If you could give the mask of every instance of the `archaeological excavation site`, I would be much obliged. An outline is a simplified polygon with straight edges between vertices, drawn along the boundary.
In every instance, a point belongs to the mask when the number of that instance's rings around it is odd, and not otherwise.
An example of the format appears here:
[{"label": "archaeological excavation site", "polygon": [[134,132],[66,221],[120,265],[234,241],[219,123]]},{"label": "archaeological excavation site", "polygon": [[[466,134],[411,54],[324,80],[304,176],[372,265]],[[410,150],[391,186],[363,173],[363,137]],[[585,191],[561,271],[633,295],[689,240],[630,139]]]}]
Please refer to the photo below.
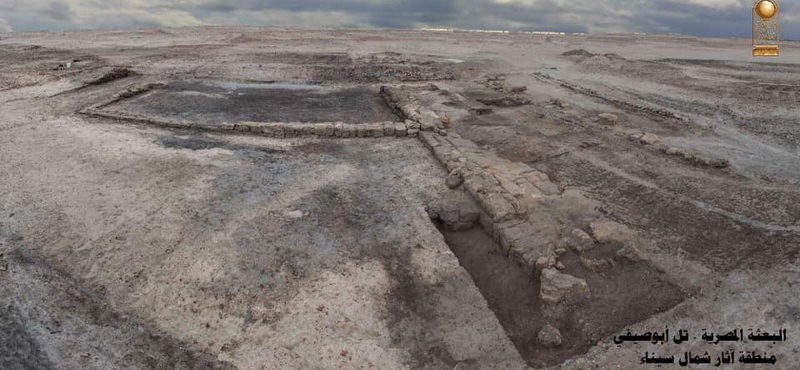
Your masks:
[{"label": "archaeological excavation site", "polygon": [[[326,30],[219,26],[211,27],[0,34],[0,63],[0,369],[575,369],[655,369],[670,357],[677,368],[800,369],[800,55],[797,42],[785,42],[780,59],[753,61],[746,48],[749,40],[647,35],[553,35],[397,30]],[[682,51],[689,44],[697,51],[688,60]]]}]

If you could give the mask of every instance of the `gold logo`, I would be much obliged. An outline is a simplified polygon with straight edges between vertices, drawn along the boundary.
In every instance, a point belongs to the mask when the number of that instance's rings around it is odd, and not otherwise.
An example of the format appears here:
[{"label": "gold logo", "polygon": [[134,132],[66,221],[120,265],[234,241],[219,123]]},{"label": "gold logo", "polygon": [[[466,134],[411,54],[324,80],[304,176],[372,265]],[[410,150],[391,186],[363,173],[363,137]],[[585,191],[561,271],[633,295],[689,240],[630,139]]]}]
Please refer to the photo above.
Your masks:
[{"label": "gold logo", "polygon": [[780,14],[779,7],[776,0],[757,0],[753,6],[752,15],[752,38],[753,56],[779,56],[780,32]]}]

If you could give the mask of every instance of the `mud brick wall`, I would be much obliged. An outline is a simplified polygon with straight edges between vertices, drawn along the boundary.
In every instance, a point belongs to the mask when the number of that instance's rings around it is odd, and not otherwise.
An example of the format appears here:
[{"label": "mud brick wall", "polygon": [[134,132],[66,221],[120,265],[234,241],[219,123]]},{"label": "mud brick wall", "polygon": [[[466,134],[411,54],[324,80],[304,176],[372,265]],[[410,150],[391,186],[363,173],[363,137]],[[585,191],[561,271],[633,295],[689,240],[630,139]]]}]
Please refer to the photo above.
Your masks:
[{"label": "mud brick wall", "polygon": [[559,189],[551,182],[546,174],[537,171],[522,163],[515,163],[481,150],[476,144],[455,134],[445,136],[431,132],[420,132],[420,139],[423,143],[446,168],[452,174],[463,177],[465,190],[478,202],[482,209],[480,222],[485,231],[496,240],[506,255],[533,272],[540,258],[549,259],[556,256],[551,241],[558,237],[557,231],[544,226],[538,226],[527,219],[529,215],[546,197],[559,195]]},{"label": "mud brick wall", "polygon": [[435,86],[430,85],[425,87],[417,87],[401,86],[397,87],[381,86],[381,93],[388,106],[397,114],[406,120],[407,123],[415,127],[409,127],[423,131],[432,131],[437,133],[446,134],[446,126],[450,124],[447,116],[436,112],[431,109],[421,105],[415,96],[415,93],[423,89],[435,89]]}]

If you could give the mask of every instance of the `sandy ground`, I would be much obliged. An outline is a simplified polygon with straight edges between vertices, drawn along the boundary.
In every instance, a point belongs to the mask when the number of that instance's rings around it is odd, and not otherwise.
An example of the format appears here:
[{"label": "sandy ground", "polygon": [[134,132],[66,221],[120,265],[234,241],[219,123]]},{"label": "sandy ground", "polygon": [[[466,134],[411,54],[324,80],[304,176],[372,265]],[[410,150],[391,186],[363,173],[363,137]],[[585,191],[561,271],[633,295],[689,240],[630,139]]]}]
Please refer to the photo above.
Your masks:
[{"label": "sandy ground", "polygon": [[[728,368],[795,369],[798,362],[800,211],[800,117],[795,104],[800,87],[798,43],[785,42],[779,59],[751,59],[748,40],[636,35],[582,36],[504,35],[407,31],[302,30],[237,27],[194,28],[0,34],[0,294],[4,302],[0,319],[0,367],[11,369],[332,369],[517,369],[548,366],[567,369],[650,369],[656,365],[639,363],[645,352],[673,355],[753,351],[777,356],[775,366],[734,364]],[[304,137],[282,139],[168,128],[77,113],[139,83],[184,81],[195,87],[199,81],[223,81],[246,90],[197,89],[175,93],[195,100],[148,95],[119,104],[162,114],[213,120],[206,111],[229,111],[242,117],[313,121],[305,111],[293,117],[290,103],[315,104],[315,93],[299,93],[262,106],[248,98],[246,84],[310,84],[327,90],[354,91],[315,107],[340,120],[391,119],[372,95],[381,84],[434,83],[446,92],[421,96],[422,101],[459,117],[449,130],[502,157],[547,173],[565,196],[532,214],[567,230],[584,229],[600,216],[623,224],[646,239],[643,262],[599,274],[583,269],[577,255],[564,255],[565,271],[587,279],[596,296],[568,310],[552,312],[536,308],[539,282],[499,258],[480,258],[483,236],[442,235],[424,210],[432,201],[470,201],[464,191],[445,187],[446,169],[414,138],[330,139]],[[627,332],[664,331],[727,332],[737,329],[787,330],[787,342],[714,345],[695,340],[680,344],[613,344],[612,337]],[[465,114],[482,99],[503,95],[487,86],[487,77],[500,75],[511,85],[526,86],[531,105],[492,108],[490,115]],[[543,349],[534,338],[547,321],[558,324],[566,341],[560,349]],[[129,68],[131,76],[92,84],[115,67]],[[234,104],[205,105],[230,91],[246,94]],[[614,126],[599,123],[598,114],[611,112],[620,118]],[[613,254],[608,245],[595,252],[598,258]],[[654,141],[639,139],[646,133],[657,135]]]}]

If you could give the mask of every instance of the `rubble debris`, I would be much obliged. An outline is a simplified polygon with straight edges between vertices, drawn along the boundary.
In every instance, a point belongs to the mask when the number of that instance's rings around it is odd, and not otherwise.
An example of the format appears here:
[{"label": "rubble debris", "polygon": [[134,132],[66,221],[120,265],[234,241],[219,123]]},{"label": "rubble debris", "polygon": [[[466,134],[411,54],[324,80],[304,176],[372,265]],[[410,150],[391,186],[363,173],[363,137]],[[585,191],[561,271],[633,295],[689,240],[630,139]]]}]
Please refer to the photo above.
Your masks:
[{"label": "rubble debris", "polygon": [[454,189],[460,186],[464,181],[463,177],[460,175],[456,173],[452,173],[447,176],[445,183],[446,181],[446,186],[451,189]]},{"label": "rubble debris", "polygon": [[406,82],[449,80],[455,79],[454,68],[451,63],[434,63],[423,60],[414,60],[407,58],[377,58],[373,55],[369,57],[360,59],[353,62],[339,65],[316,65],[311,67],[312,79],[316,81],[339,81],[351,83]]},{"label": "rubble debris", "polygon": [[284,217],[288,218],[289,219],[295,219],[293,220],[299,219],[304,217],[304,213],[300,210],[296,210],[292,211],[287,211],[283,213]]},{"label": "rubble debris", "polygon": [[611,126],[615,125],[619,122],[619,118],[617,115],[610,113],[602,113],[598,115],[599,120],[599,124],[600,123],[604,125]]},{"label": "rubble debris", "polygon": [[531,100],[521,94],[527,91],[527,86],[511,86],[506,80],[505,76],[499,75],[494,76],[489,76],[484,83],[488,88],[504,94],[502,97],[493,98],[477,99],[481,103],[489,106],[508,107],[513,107],[531,104]]},{"label": "rubble debris", "polygon": [[633,261],[641,260],[641,255],[637,247],[630,244],[626,244],[616,252],[617,257],[618,257]]},{"label": "rubble debris", "polygon": [[540,181],[533,184],[537,188],[543,193],[546,195],[555,195],[560,193],[559,187],[549,181]]},{"label": "rubble debris", "polygon": [[494,90],[499,91],[504,90],[507,85],[505,76],[501,75],[495,75],[491,76],[488,76],[484,84],[488,87]]},{"label": "rubble debris", "polygon": [[604,270],[614,267],[614,261],[607,259],[593,259],[584,257],[580,257],[581,263],[584,267],[592,271],[598,272]]},{"label": "rubble debris", "polygon": [[[556,256],[551,254],[549,248],[545,247],[546,251],[542,252],[542,251],[537,252],[535,261],[532,265],[538,268],[537,270],[547,268],[557,268],[559,263]],[[529,252],[535,252],[534,250]]]},{"label": "rubble debris", "polygon": [[587,233],[580,229],[574,229],[571,233],[574,239],[570,240],[570,245],[576,252],[581,253],[590,250],[594,247],[595,241]]},{"label": "rubble debris", "polygon": [[560,346],[562,342],[561,334],[559,330],[550,324],[546,324],[538,333],[537,338],[538,343],[547,348],[552,348]]},{"label": "rubble debris", "polygon": [[118,67],[108,72],[96,79],[87,83],[87,85],[98,85],[103,84],[130,76],[134,74],[134,72],[127,68],[122,67]]},{"label": "rubble debris", "polygon": [[528,90],[527,86],[521,85],[517,86],[511,85],[507,82],[506,77],[501,75],[487,77],[484,85],[496,91],[500,92],[516,94],[522,93]]},{"label": "rubble debris", "polygon": [[633,236],[633,232],[624,225],[611,221],[600,221],[591,223],[590,226],[592,234],[597,241],[601,243],[616,242],[623,242],[629,240]]},{"label": "rubble debris", "polygon": [[472,228],[479,219],[481,211],[479,207],[470,201],[453,202],[441,201],[427,205],[426,209],[431,219],[441,221],[445,229],[453,231],[466,230]]},{"label": "rubble debris", "polygon": [[563,110],[563,109],[567,109],[571,107],[571,104],[568,103],[560,99],[555,98],[549,100],[548,103],[550,106],[559,108]]},{"label": "rubble debris", "polygon": [[643,144],[648,145],[652,145],[656,144],[659,140],[658,136],[652,133],[644,133],[640,138],[639,136],[639,141]]},{"label": "rubble debris", "polygon": [[53,68],[53,70],[58,71],[58,70],[71,69],[72,65],[72,62],[66,62],[68,63],[63,63],[58,65],[57,67]]},{"label": "rubble debris", "polygon": [[493,113],[493,109],[489,107],[474,107],[469,109],[469,112],[476,115],[485,115]]},{"label": "rubble debris", "polygon": [[583,296],[588,293],[588,286],[585,280],[558,271],[552,268],[547,268],[542,270],[541,275],[541,279],[540,298],[544,304],[551,305],[555,305],[565,300]]},{"label": "rubble debris", "polygon": [[562,56],[573,57],[590,57],[596,55],[584,49],[575,49],[563,53],[561,54]]},{"label": "rubble debris", "polygon": [[476,99],[481,103],[489,106],[508,107],[516,107],[530,104],[532,102],[529,98],[519,95],[510,95],[497,98]]},{"label": "rubble debris", "polygon": [[537,258],[536,262],[536,266],[541,268],[552,267],[554,267],[550,265],[550,258],[546,256],[541,256]]},{"label": "rubble debris", "polygon": [[674,147],[665,147],[661,150],[666,154],[673,156],[680,157],[692,163],[697,165],[718,168],[726,168],[730,166],[730,161],[726,159],[712,158],[700,155],[687,149]]}]

